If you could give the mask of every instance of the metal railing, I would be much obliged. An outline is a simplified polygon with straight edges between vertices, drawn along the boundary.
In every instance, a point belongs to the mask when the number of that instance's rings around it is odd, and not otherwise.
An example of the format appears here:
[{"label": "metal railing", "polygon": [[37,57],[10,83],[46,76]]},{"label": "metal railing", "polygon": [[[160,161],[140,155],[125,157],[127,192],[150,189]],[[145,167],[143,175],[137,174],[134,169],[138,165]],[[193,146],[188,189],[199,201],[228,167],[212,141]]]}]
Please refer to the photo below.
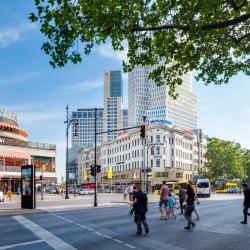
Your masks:
[{"label": "metal railing", "polygon": [[40,149],[55,150],[56,150],[56,145],[54,144],[43,143],[28,141],[28,147],[33,148]]}]

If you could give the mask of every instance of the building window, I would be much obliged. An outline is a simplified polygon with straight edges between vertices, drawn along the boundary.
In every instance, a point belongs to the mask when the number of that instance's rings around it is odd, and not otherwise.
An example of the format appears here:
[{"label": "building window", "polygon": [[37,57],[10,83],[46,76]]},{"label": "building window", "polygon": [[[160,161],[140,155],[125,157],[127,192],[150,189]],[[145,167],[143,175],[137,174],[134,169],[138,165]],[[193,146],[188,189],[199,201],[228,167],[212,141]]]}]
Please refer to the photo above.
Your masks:
[{"label": "building window", "polygon": [[160,155],[160,147],[157,146],[156,149],[156,155]]},{"label": "building window", "polygon": [[176,173],[176,178],[183,178],[183,173]]},{"label": "building window", "polygon": [[153,168],[153,160],[151,160],[151,168]]},{"label": "building window", "polygon": [[160,159],[156,159],[156,167],[160,167]]},{"label": "building window", "polygon": [[156,142],[159,143],[160,141],[160,135],[156,135]]}]

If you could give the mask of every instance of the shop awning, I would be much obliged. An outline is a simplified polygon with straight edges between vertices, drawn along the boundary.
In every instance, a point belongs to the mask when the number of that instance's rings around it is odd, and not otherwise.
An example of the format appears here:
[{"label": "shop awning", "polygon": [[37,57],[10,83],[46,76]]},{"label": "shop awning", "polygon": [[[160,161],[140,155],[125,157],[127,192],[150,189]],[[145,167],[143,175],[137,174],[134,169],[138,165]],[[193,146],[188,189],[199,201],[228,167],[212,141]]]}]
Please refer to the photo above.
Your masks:
[{"label": "shop awning", "polygon": [[0,157],[8,158],[23,159],[31,159],[31,156],[27,153],[23,152],[11,151],[4,150],[0,150]]},{"label": "shop awning", "polygon": [[20,129],[20,128],[10,124],[4,122],[0,122],[0,127],[1,127],[7,128],[14,129],[22,133],[26,136],[29,134],[24,130]]}]

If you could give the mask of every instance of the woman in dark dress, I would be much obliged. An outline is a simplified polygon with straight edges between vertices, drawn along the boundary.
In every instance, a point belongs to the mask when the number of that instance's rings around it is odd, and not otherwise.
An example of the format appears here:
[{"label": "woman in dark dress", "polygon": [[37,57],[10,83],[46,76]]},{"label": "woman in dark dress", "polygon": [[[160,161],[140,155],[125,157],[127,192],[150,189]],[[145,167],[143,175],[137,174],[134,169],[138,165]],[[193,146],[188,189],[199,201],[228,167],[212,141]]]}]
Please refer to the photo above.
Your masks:
[{"label": "woman in dark dress", "polygon": [[186,206],[184,215],[187,221],[188,221],[188,225],[184,228],[188,230],[191,229],[191,225],[193,228],[195,225],[195,224],[192,220],[192,213],[194,212],[195,208],[194,201],[195,203],[195,193],[191,185],[189,184],[187,184],[187,189],[185,197],[185,200]]}]

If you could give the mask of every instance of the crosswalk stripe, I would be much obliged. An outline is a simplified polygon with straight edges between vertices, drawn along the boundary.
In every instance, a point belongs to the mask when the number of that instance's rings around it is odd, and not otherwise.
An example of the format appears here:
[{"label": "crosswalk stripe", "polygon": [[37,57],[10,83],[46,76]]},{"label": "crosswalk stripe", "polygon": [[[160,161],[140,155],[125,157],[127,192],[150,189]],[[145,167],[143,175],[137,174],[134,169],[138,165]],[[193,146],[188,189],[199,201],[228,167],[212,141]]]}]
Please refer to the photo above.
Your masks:
[{"label": "crosswalk stripe", "polygon": [[24,217],[25,216],[17,215],[19,216],[14,216],[12,217],[29,230],[35,234],[53,248],[57,250],[75,250],[77,249],[62,240],[53,234],[41,227],[36,224],[30,220]]}]

